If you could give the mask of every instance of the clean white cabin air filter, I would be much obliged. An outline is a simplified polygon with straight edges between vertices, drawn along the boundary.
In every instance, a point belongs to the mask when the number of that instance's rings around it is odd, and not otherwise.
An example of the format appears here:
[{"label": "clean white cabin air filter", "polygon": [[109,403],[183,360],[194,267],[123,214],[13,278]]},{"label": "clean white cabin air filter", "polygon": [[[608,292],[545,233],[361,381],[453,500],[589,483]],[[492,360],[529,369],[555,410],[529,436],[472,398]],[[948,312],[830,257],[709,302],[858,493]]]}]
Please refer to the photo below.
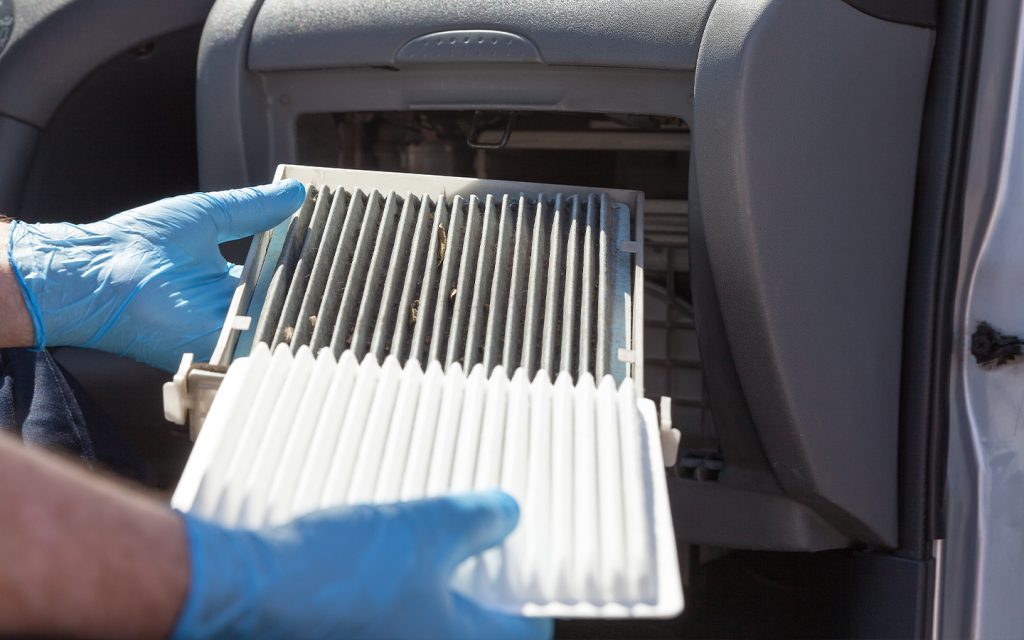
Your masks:
[{"label": "clean white cabin air filter", "polygon": [[452,586],[487,607],[533,616],[582,617],[672,617],[682,610],[682,593],[653,402],[637,400],[633,381],[627,377],[618,387],[610,373],[597,382],[585,371],[575,384],[567,371],[559,373],[553,383],[543,369],[531,380],[522,366],[509,378],[499,364],[489,375],[481,362],[466,376],[458,362],[443,370],[439,361],[432,361],[424,372],[412,358],[403,367],[393,354],[380,363],[369,353],[359,362],[351,349],[343,352],[338,362],[326,346],[317,357],[304,345],[294,355],[285,343],[273,350],[260,341],[249,356],[235,361],[228,371],[174,495],[171,506],[228,526],[255,527],[283,522],[316,509],[348,504],[392,502],[500,486],[521,504],[521,524],[503,544],[465,562],[457,571]]}]

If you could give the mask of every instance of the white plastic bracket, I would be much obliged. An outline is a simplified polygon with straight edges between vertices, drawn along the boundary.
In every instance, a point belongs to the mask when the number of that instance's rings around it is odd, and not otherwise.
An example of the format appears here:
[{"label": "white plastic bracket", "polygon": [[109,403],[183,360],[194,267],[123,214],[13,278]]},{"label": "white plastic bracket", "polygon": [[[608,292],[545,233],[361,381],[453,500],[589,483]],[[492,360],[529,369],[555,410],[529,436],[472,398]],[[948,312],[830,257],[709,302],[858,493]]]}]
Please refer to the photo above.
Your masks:
[{"label": "white plastic bracket", "polygon": [[187,417],[191,402],[188,396],[187,381],[188,373],[193,363],[193,354],[185,353],[178,370],[171,381],[163,384],[163,395],[165,418],[172,423],[180,425],[186,424]]},{"label": "white plastic bracket", "polygon": [[665,467],[671,467],[675,465],[678,454],[678,450],[681,437],[681,431],[672,428],[671,407],[671,397],[661,396],[660,401],[660,437]]},{"label": "white plastic bracket", "polygon": [[182,362],[172,381],[164,384],[163,393],[165,417],[169,421],[179,425],[189,424],[190,435],[193,440],[198,436],[217,391],[224,377],[224,367],[213,367],[209,365],[195,365],[193,353],[183,354]]}]

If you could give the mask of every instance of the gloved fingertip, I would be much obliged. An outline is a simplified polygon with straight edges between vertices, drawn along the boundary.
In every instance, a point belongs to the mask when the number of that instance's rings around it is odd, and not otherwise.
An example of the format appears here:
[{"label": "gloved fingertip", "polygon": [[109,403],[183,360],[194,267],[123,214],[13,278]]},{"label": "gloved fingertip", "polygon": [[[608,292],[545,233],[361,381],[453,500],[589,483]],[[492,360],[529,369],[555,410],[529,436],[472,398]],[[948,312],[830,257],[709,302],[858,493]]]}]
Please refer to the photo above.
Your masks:
[{"label": "gloved fingertip", "polygon": [[519,520],[520,512],[517,501],[510,495],[499,489],[489,490],[453,495],[452,499],[460,503],[465,509],[486,513],[486,517],[494,519],[503,529],[507,527],[508,531],[514,529]]},{"label": "gloved fingertip", "polygon": [[204,194],[219,204],[219,211],[212,210],[208,211],[211,215],[222,216],[217,225],[219,243],[250,236],[274,228],[301,207],[305,199],[306,191],[302,183],[292,179],[288,179],[269,184],[224,192]]},{"label": "gloved fingertip", "polygon": [[254,188],[266,197],[272,200],[275,205],[279,204],[290,207],[292,212],[299,207],[305,199],[306,195],[306,190],[304,185],[300,182],[291,178],[288,178],[266,185],[261,186]]},{"label": "gloved fingertip", "polygon": [[497,508],[504,512],[505,519],[512,523],[518,523],[520,512],[519,506],[515,498],[501,490],[496,489],[482,492],[488,499],[492,500]]}]

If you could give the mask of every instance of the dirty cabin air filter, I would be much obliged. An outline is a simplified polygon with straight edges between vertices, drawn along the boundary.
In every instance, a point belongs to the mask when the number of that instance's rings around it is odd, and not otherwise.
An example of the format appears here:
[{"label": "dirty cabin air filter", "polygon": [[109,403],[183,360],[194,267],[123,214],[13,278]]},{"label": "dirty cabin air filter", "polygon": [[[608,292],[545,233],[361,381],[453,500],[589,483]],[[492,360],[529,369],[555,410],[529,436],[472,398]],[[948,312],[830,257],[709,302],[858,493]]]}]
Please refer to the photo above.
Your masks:
[{"label": "dirty cabin air filter", "polygon": [[618,383],[634,372],[633,254],[641,248],[631,239],[642,194],[628,191],[334,169],[317,169],[284,165],[277,177],[293,177],[307,184],[307,201],[286,223],[256,238],[248,261],[253,282],[235,308],[249,311],[232,315],[212,361],[220,365],[250,354],[255,344],[288,345],[293,354],[306,345],[315,353],[328,346],[336,359],[349,348],[359,361],[369,352],[381,363],[391,354],[403,365],[412,358],[424,367],[436,360],[446,369],[457,361],[467,371],[482,362],[488,374],[500,364],[510,377],[522,366],[531,378],[542,368],[553,377],[564,370],[575,379],[587,371],[597,379],[610,373]]}]

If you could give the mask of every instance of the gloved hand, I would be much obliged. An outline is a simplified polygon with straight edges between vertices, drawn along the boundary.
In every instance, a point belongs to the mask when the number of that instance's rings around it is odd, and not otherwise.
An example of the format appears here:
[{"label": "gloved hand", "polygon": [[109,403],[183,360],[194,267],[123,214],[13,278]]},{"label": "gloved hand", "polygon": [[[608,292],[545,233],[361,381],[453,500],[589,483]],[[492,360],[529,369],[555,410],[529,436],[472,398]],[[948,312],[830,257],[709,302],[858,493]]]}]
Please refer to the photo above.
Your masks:
[{"label": "gloved hand", "polygon": [[184,515],[191,551],[191,588],[172,638],[318,639],[365,638],[527,639],[551,637],[554,628],[550,619],[518,617],[483,609],[447,587],[452,571],[463,560],[500,542],[517,525],[519,509],[514,499],[498,490],[388,505],[346,507],[312,514],[281,527],[256,531],[228,530]]},{"label": "gloved hand", "polygon": [[217,244],[248,236],[276,226],[300,206],[306,194],[303,185],[292,179],[270,185],[215,193],[199,193],[165,199],[88,225],[12,223],[8,257],[16,273],[35,328],[35,350],[58,345],[87,347],[124,355],[171,372],[178,368],[182,353],[193,352],[199,362],[211,356],[242,268],[224,261]]}]

